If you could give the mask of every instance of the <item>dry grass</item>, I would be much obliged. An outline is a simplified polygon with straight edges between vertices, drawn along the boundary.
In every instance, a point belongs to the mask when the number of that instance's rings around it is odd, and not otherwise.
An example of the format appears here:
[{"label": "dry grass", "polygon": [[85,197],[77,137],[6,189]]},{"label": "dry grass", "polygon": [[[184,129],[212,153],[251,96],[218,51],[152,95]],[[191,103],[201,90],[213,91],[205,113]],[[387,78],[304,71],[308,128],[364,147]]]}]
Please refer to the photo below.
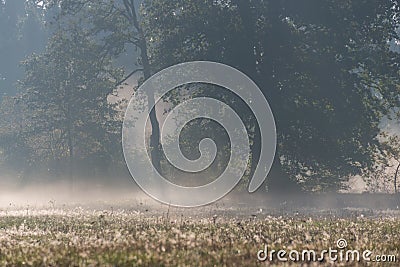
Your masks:
[{"label": "dry grass", "polygon": [[[176,266],[288,266],[290,264],[261,262],[257,261],[257,252],[266,244],[275,249],[314,249],[318,251],[334,247],[338,238],[345,238],[348,242],[348,248],[357,249],[368,249],[381,254],[393,254],[399,257],[400,243],[400,220],[395,218],[368,218],[354,217],[350,219],[332,218],[308,218],[304,216],[287,217],[260,215],[239,217],[219,215],[212,216],[210,212],[185,214],[185,210],[166,211],[162,213],[142,210],[96,211],[77,208],[72,209],[52,207],[45,209],[5,209],[0,212],[0,266]],[[327,262],[314,265],[330,266]],[[398,266],[398,262],[386,265]],[[299,266],[298,262],[289,266]],[[350,266],[347,262],[341,266]],[[364,266],[359,263],[352,266]],[[312,265],[303,263],[304,266]]]}]

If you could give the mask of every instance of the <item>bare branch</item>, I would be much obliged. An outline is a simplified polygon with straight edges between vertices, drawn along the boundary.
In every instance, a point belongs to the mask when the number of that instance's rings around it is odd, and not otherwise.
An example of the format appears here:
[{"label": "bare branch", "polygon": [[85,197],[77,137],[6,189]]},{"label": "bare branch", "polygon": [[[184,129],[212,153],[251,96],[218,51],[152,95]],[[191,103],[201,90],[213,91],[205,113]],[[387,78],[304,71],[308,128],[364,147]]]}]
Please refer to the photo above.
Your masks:
[{"label": "bare branch", "polygon": [[116,83],[115,87],[118,87],[119,86],[126,81],[133,75],[137,72],[142,71],[144,70],[140,68],[138,69],[136,69],[130,73],[123,79],[117,83]]}]

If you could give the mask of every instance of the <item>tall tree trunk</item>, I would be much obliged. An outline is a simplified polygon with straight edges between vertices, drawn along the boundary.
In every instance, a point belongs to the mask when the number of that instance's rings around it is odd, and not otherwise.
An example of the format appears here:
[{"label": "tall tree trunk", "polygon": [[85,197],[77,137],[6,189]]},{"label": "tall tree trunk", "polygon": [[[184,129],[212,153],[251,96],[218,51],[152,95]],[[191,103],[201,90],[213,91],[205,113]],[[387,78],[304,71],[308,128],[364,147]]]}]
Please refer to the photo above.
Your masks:
[{"label": "tall tree trunk", "polygon": [[[151,71],[148,54],[146,39],[136,13],[135,2],[134,0],[123,0],[127,14],[127,18],[129,19],[133,26],[137,30],[138,36],[138,40],[136,44],[140,51],[140,57],[143,69],[144,79],[146,80],[150,78],[152,74]],[[149,145],[152,164],[157,171],[161,172],[161,153],[160,136],[160,132],[159,123],[157,118],[156,109],[150,107],[153,107],[155,103],[154,94],[147,94],[148,102],[149,113],[151,128],[151,132],[150,141]]]},{"label": "tall tree trunk", "polygon": [[[73,134],[73,130],[72,113],[71,100],[72,102],[71,95],[71,88],[69,88],[68,83],[68,82],[65,84],[67,108],[66,112],[67,128],[66,130],[67,134],[66,138],[67,136],[68,157],[69,155],[68,164],[68,172],[70,183],[70,193],[73,194],[74,188],[74,172],[73,174],[74,166],[74,155]],[[68,69],[68,76],[70,73],[70,69]],[[71,80],[69,76],[67,81]]]},{"label": "tall tree trunk", "polygon": [[394,189],[396,194],[398,193],[397,186],[397,180],[398,174],[400,167],[400,162],[398,162],[398,163],[395,174],[394,179]]},{"label": "tall tree trunk", "polygon": [[70,181],[70,190],[72,194],[74,190],[74,175],[73,171],[74,167],[74,150],[72,134],[72,128],[71,130],[72,124],[69,122],[68,121],[67,138],[69,159],[68,164],[68,173]]},{"label": "tall tree trunk", "polygon": [[[150,120],[151,128],[150,145],[149,143],[150,148],[150,152],[152,164],[157,171],[161,172],[161,152],[160,135],[160,131],[159,124],[156,113],[154,94],[147,94],[148,102],[148,108]],[[141,52],[141,57],[143,66],[144,78],[147,80],[151,76],[149,60],[148,61],[147,46],[144,39],[140,46]],[[143,34],[141,31],[140,29],[140,33]]]}]

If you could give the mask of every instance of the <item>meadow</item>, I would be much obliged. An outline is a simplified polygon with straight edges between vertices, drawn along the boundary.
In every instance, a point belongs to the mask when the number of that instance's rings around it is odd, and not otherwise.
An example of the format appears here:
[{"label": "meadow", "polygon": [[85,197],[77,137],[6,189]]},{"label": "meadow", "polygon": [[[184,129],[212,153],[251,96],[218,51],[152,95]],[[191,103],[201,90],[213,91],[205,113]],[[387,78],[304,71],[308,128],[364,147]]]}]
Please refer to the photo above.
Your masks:
[{"label": "meadow", "polygon": [[[397,212],[374,213],[346,210],[314,213],[296,212],[296,214],[268,212],[258,208],[240,208],[209,206],[193,210],[165,207],[155,208],[142,203],[137,204],[133,207],[87,207],[58,205],[51,202],[47,206],[37,207],[19,207],[11,205],[0,209],[0,266],[398,266],[400,246],[400,220]],[[275,256],[273,261],[260,261],[257,257],[258,251],[268,245],[270,249],[298,250],[313,249],[317,251],[336,247],[336,241],[341,238],[347,241],[347,249],[369,250],[373,252],[371,258],[377,255],[395,255],[397,263],[381,263],[360,261],[344,262],[331,262],[327,259],[319,262],[278,262]]]}]

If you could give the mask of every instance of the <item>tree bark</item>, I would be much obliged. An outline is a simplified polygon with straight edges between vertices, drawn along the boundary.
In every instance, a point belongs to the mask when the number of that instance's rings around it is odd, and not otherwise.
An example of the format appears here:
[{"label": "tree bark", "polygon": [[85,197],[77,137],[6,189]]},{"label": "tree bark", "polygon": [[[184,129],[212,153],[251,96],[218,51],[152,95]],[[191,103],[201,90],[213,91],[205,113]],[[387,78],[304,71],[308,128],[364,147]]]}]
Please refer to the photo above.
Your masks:
[{"label": "tree bark", "polygon": [[400,168],[400,162],[398,162],[398,163],[395,174],[394,179],[394,189],[396,194],[398,193],[397,186],[397,182],[398,172]]},{"label": "tree bark", "polygon": [[[71,88],[69,88],[68,83],[65,84],[66,95],[66,99],[67,105],[66,110],[66,114],[67,130],[66,128],[67,137],[66,135],[67,141],[68,153],[69,157],[68,166],[68,172],[70,183],[70,193],[73,194],[74,188],[74,176],[73,172],[74,164],[74,155],[73,134],[73,126],[71,106]],[[70,76],[70,69],[67,70],[69,76]],[[68,77],[68,81],[69,81],[71,77]]]},{"label": "tree bark", "polygon": [[[160,135],[160,131],[159,124],[156,113],[154,94],[147,94],[148,102],[148,109],[150,120],[151,127],[150,144],[149,142],[151,159],[153,167],[159,172],[161,172],[161,152]],[[148,59],[147,48],[144,40],[141,46],[141,57],[143,66],[144,74],[144,78],[147,80],[151,75],[150,71],[150,67]]]},{"label": "tree bark", "polygon": [[69,164],[68,168],[70,183],[70,190],[72,194],[74,190],[74,176],[73,172],[74,164],[74,149],[72,135],[72,131],[71,127],[72,127],[70,120],[68,118],[67,138],[68,152],[69,156],[69,160],[68,164]]},{"label": "tree bark", "polygon": [[[140,51],[140,57],[143,69],[144,80],[148,79],[152,76],[149,60],[146,39],[137,17],[135,5],[134,0],[125,0],[123,1],[127,13],[127,17],[131,22],[133,26],[137,31],[138,35],[138,40],[136,44]],[[154,94],[147,94],[148,102],[148,110],[150,119],[151,129],[151,133],[149,145],[150,150],[150,154],[153,167],[159,172],[161,172],[161,153],[160,136],[160,132],[159,123],[157,118],[156,109],[152,108],[155,103]]]}]

